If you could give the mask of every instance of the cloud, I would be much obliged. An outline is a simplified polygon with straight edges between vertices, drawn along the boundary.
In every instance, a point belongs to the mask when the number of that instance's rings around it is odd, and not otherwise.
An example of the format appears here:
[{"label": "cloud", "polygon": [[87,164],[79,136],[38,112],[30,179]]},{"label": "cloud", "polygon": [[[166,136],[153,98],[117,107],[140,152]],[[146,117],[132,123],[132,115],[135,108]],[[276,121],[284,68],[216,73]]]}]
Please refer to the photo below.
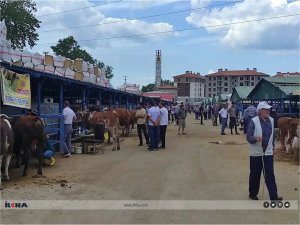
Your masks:
[{"label": "cloud", "polygon": [[[206,28],[208,33],[221,35],[221,43],[232,48],[241,48],[258,49],[272,51],[298,51],[299,47],[299,29],[300,23],[299,17],[293,17],[279,18],[277,19],[246,23],[217,27]],[[198,12],[192,12],[186,19],[187,22],[197,27],[210,26],[221,24],[236,23],[234,22],[253,20],[284,15],[297,14],[300,12],[300,1],[292,2],[287,2],[287,0],[245,0],[245,1],[221,8],[204,9]],[[191,0],[192,7],[196,7],[203,6],[203,4],[208,5],[210,1]]]},{"label": "cloud", "polygon": [[[68,1],[38,1],[37,6],[38,12],[37,16],[42,22],[39,30],[40,38],[40,43],[56,43],[60,39],[64,38],[71,35],[83,46],[90,48],[103,47],[109,47],[126,43],[138,43],[159,41],[177,34],[171,33],[173,32],[163,33],[168,31],[173,31],[173,25],[162,22],[152,23],[137,19],[129,20],[125,18],[109,17],[100,12],[99,7],[94,7],[67,13],[62,13],[46,16],[41,16],[53,13],[57,13],[63,11],[91,6],[92,4],[86,0],[79,1],[73,0]],[[174,1],[170,0],[168,1],[155,1],[156,4],[166,4]],[[163,32],[159,35],[143,35],[139,36],[136,34],[160,33],[158,32]],[[77,29],[65,29],[71,27],[76,27],[79,26],[86,26],[88,27]],[[64,30],[49,32],[48,31],[58,29],[64,29]],[[88,26],[92,24],[100,24],[96,26]],[[124,1],[125,4],[134,3],[130,2]],[[88,41],[80,42],[80,40],[92,40]],[[146,1],[143,4],[149,3],[151,1]],[[123,38],[118,38],[116,37],[127,36]],[[137,3],[145,1],[138,1]]]}]

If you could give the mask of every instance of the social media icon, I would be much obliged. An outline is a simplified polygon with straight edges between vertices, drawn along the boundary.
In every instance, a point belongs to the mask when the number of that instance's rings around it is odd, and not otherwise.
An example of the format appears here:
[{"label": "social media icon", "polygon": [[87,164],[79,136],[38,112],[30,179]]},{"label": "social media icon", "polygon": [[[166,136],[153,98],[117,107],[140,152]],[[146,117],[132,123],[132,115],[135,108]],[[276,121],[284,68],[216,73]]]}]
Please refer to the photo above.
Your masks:
[{"label": "social media icon", "polygon": [[282,208],[283,207],[283,203],[282,202],[278,202],[277,205],[278,208]]},{"label": "social media icon", "polygon": [[270,204],[268,203],[270,202],[264,202],[263,205],[265,208],[268,208]]},{"label": "social media icon", "polygon": [[285,202],[284,204],[285,208],[289,208],[290,206],[290,202]]},{"label": "social media icon", "polygon": [[270,206],[272,207],[270,208],[275,208],[276,206],[276,202],[271,202]]}]

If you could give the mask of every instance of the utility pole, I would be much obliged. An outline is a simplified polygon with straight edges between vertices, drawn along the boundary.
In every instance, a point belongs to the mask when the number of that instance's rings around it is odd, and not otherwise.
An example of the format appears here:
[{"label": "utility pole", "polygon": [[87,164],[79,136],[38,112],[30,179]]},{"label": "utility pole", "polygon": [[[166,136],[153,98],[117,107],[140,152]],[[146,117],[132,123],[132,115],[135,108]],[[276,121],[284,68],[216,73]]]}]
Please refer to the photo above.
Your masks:
[{"label": "utility pole", "polygon": [[126,85],[127,79],[128,76],[123,76],[125,81],[124,85],[125,83]]}]

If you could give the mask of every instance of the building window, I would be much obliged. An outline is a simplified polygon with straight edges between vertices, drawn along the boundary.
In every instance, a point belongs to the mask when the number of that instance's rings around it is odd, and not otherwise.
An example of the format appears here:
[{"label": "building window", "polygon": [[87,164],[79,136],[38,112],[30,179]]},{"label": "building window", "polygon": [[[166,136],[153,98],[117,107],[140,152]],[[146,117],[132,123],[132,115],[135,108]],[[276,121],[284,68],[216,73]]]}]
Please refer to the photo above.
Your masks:
[{"label": "building window", "polygon": [[228,90],[228,88],[224,88],[224,92],[227,92]]},{"label": "building window", "polygon": [[214,93],[216,90],[216,88],[213,88]]},{"label": "building window", "polygon": [[216,83],[213,83],[213,86],[216,86]]},{"label": "building window", "polygon": [[188,78],[186,78],[186,82],[188,82]]},{"label": "building window", "polygon": [[208,91],[211,92],[211,88],[209,88]]},{"label": "building window", "polygon": [[210,82],[208,86],[211,86],[211,84]]},{"label": "building window", "polygon": [[224,83],[224,86],[228,86],[228,83]]},{"label": "building window", "polygon": [[254,82],[251,82],[251,86],[254,86]]},{"label": "building window", "polygon": [[240,80],[243,80],[243,77],[240,77]]},{"label": "building window", "polygon": [[226,82],[228,79],[228,77],[225,77]]},{"label": "building window", "polygon": [[211,81],[211,77],[209,77],[209,81]]},{"label": "building window", "polygon": [[216,77],[214,77],[214,82],[216,79]]},{"label": "building window", "polygon": [[241,81],[240,86],[243,86],[243,83]]},{"label": "building window", "polygon": [[234,82],[232,82],[232,85],[234,85]]},{"label": "building window", "polygon": [[251,80],[254,80],[254,77],[252,75]]},{"label": "building window", "polygon": [[178,82],[180,82],[180,78],[178,78]]},{"label": "building window", "polygon": [[258,80],[260,80],[260,77],[258,77]]},{"label": "building window", "polygon": [[208,94],[209,97],[211,97],[211,94]]}]

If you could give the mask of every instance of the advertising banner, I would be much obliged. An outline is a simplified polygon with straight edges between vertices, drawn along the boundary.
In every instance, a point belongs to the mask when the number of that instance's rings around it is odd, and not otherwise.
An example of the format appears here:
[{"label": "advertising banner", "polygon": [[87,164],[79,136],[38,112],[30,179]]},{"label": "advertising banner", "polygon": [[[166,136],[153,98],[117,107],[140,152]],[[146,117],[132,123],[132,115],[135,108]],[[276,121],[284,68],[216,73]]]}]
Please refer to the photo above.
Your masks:
[{"label": "advertising banner", "polygon": [[30,109],[31,107],[31,95],[30,80],[30,76],[27,74],[18,74],[12,71],[4,69],[5,68],[0,68],[1,86],[1,91],[3,104],[17,107]]}]

